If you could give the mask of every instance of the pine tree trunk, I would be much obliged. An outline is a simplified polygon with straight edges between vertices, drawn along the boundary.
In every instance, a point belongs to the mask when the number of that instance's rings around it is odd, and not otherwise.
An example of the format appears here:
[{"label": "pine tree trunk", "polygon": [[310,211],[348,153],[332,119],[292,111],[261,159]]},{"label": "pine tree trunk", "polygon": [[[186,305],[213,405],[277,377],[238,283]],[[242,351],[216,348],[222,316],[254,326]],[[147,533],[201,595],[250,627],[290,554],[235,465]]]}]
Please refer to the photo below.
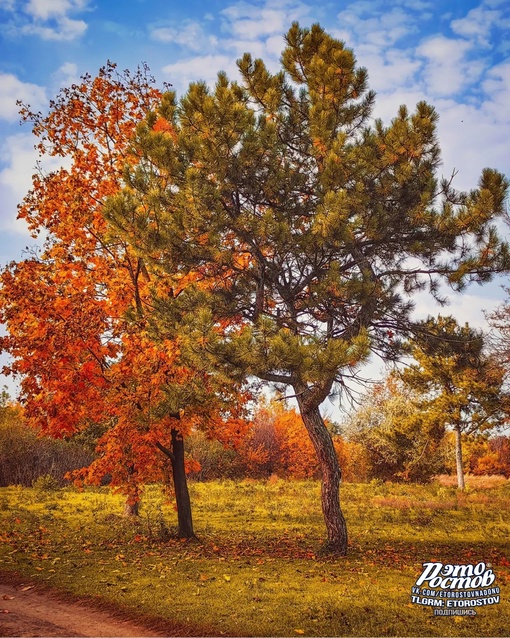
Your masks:
[{"label": "pine tree trunk", "polygon": [[298,395],[298,401],[303,421],[315,449],[320,465],[322,476],[321,496],[323,514],[327,531],[327,541],[324,547],[324,551],[344,556],[347,552],[347,543],[348,539],[346,522],[340,506],[339,492],[341,477],[341,472],[331,436],[327,429],[318,407],[308,408]]},{"label": "pine tree trunk", "polygon": [[177,511],[178,517],[178,534],[179,538],[191,538],[195,537],[193,527],[191,505],[185,469],[184,454],[184,441],[181,433],[175,429],[171,430],[172,451],[174,457],[172,461],[172,473],[176,498]]},{"label": "pine tree trunk", "polygon": [[455,449],[456,465],[457,475],[458,489],[463,490],[465,489],[465,484],[463,468],[462,448],[461,433],[461,429],[458,424],[455,428]]}]

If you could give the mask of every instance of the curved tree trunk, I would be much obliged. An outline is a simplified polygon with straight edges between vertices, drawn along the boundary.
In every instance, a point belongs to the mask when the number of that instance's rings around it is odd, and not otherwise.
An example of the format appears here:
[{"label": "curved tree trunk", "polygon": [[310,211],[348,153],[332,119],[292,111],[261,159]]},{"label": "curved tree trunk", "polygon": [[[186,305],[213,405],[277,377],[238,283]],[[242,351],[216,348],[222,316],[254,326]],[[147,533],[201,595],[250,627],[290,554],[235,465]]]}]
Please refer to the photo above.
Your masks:
[{"label": "curved tree trunk", "polygon": [[455,429],[455,451],[456,463],[457,477],[458,489],[463,490],[465,489],[465,484],[463,468],[462,446],[461,433],[461,429],[459,425],[456,425],[454,429]]},{"label": "curved tree trunk", "polygon": [[320,465],[322,476],[321,496],[323,513],[327,532],[327,541],[324,548],[326,552],[333,553],[344,556],[347,552],[348,535],[346,522],[340,506],[339,490],[341,479],[341,472],[331,436],[327,429],[318,407],[308,408],[298,394],[297,399],[303,421],[315,449]]}]

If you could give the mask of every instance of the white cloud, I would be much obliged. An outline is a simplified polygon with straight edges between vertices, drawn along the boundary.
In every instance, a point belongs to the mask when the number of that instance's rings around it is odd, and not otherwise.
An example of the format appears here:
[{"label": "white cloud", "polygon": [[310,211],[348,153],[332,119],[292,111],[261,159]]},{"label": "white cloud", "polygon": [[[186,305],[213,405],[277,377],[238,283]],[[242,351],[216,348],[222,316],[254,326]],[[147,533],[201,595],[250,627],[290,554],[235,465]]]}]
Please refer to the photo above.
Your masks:
[{"label": "white cloud", "polygon": [[438,131],[443,153],[445,175],[449,174],[456,168],[459,172],[454,183],[455,187],[461,190],[467,190],[476,187],[481,172],[484,167],[496,168],[510,176],[510,160],[507,141],[510,136],[510,120],[507,115],[505,120],[498,121],[494,119],[492,111],[492,103],[487,102],[479,106],[471,104],[463,104],[453,100],[441,100],[435,103],[440,116]]},{"label": "white cloud", "polygon": [[[0,171],[0,229],[25,234],[29,233],[26,224],[23,220],[17,220],[17,207],[32,187],[32,177],[37,172],[38,153],[34,146],[35,137],[30,133],[19,133],[6,138],[0,152],[0,163],[3,167]],[[46,173],[56,170],[62,166],[69,166],[70,158],[63,159],[59,157],[44,156],[41,169]]]},{"label": "white cloud", "polygon": [[509,27],[509,21],[504,19],[501,11],[488,8],[483,4],[469,11],[466,17],[452,21],[451,26],[453,32],[463,37],[476,41],[479,46],[490,47],[490,38],[491,32],[494,27],[505,28]]},{"label": "white cloud", "polygon": [[[272,63],[276,63],[283,48],[284,45],[282,37],[278,39],[280,44],[277,54],[271,53],[267,45],[267,40],[248,40],[234,39],[222,40],[221,43],[222,49],[229,52],[235,60],[242,56],[245,52],[249,52],[252,56],[254,58],[262,57],[266,65],[270,68]],[[274,48],[275,43],[272,37],[267,39],[271,41],[271,46]]]},{"label": "white cloud", "polygon": [[67,13],[74,11],[82,11],[86,6],[89,0],[30,0],[24,7],[24,12],[39,20],[47,20],[50,18],[61,17],[66,16]]},{"label": "white cloud", "polygon": [[426,40],[416,49],[417,55],[425,59],[426,67],[423,76],[427,90],[433,97],[450,96],[458,93],[481,78],[485,65],[481,59],[474,60],[468,58],[474,44],[465,40],[448,38],[442,35],[436,35]]},{"label": "white cloud", "polygon": [[46,94],[44,88],[31,83],[24,83],[18,79],[15,75],[4,73],[0,73],[0,85],[2,89],[0,93],[0,119],[12,122],[19,121],[19,108],[16,103],[17,99],[25,103],[30,104],[33,108],[37,109],[46,102]]},{"label": "white cloud", "polygon": [[355,53],[360,65],[366,67],[368,71],[370,88],[374,89],[379,94],[383,92],[393,92],[397,86],[401,90],[407,86],[411,86],[416,83],[416,76],[422,67],[424,62],[415,58],[411,50],[390,49],[383,51],[376,46],[369,44],[356,47]]},{"label": "white cloud", "polygon": [[198,22],[189,20],[177,26],[165,27],[155,27],[150,31],[150,35],[153,40],[175,44],[194,51],[201,51],[210,46],[214,47],[218,40],[213,36],[208,36],[204,31],[201,24]]},{"label": "white cloud", "polygon": [[87,24],[81,20],[76,20],[65,17],[59,17],[56,21],[56,26],[51,26],[35,23],[24,25],[19,31],[24,35],[35,35],[44,40],[51,41],[68,41],[73,40],[82,35],[87,30]]},{"label": "white cloud", "polygon": [[49,41],[67,41],[75,39],[83,34],[87,28],[87,24],[82,20],[71,18],[71,14],[87,10],[89,0],[33,0],[23,3],[19,0],[14,0],[7,2],[3,1],[4,9],[12,13],[11,21],[5,21],[4,31],[10,35],[34,35]]},{"label": "white cloud", "polygon": [[[378,16],[373,3],[355,3],[338,14],[338,26],[347,36],[346,41],[349,46],[353,40],[369,42],[382,48],[388,48],[393,45],[404,36],[417,32],[415,18],[408,12],[398,8],[386,10]],[[365,13],[367,17],[362,17]]]},{"label": "white cloud", "polygon": [[78,84],[80,80],[78,72],[78,68],[76,64],[69,62],[62,64],[56,72],[52,74],[52,78],[55,84],[59,87],[69,86],[73,84]]},{"label": "white cloud", "polygon": [[225,71],[231,78],[236,74],[237,68],[233,57],[222,55],[208,55],[204,56],[198,56],[167,65],[162,68],[163,72],[169,76],[169,80],[178,90],[182,90],[186,88],[190,82],[194,81],[203,80],[209,83],[214,83],[217,77],[217,73],[221,70]]},{"label": "white cloud", "polygon": [[251,41],[272,35],[286,33],[292,21],[303,19],[310,14],[310,7],[297,0],[267,0],[262,7],[254,4],[242,1],[231,5],[224,9],[221,13],[224,19],[222,27],[224,32],[228,33],[235,38]]},{"label": "white cloud", "polygon": [[427,18],[431,16],[430,11],[434,6],[434,3],[426,0],[396,0],[395,4],[402,5],[407,9],[411,9],[417,12],[423,12],[421,18]]},{"label": "white cloud", "polygon": [[390,121],[396,117],[400,105],[406,105],[411,112],[414,111],[416,104],[424,98],[423,92],[417,87],[412,87],[408,89],[397,89],[392,91],[377,93],[373,116],[382,120],[385,125],[389,125]]},{"label": "white cloud", "polygon": [[510,59],[489,69],[483,82],[482,87],[487,97],[487,101],[484,104],[484,109],[491,113],[496,121],[501,121],[509,122],[510,86]]},{"label": "white cloud", "polygon": [[0,158],[6,165],[0,172],[0,189],[2,205],[0,209],[0,229],[23,233],[28,233],[25,221],[17,220],[17,206],[31,187],[33,174],[37,159],[37,153],[34,148],[34,137],[30,134],[19,134],[8,137],[5,141]]}]

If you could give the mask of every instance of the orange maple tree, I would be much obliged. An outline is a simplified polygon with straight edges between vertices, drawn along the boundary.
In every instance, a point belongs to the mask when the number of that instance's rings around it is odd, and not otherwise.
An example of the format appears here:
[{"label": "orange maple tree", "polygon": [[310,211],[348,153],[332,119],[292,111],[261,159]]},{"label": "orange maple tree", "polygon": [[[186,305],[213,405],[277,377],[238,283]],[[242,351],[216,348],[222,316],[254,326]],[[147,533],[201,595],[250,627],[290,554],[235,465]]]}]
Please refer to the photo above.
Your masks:
[{"label": "orange maple tree", "polygon": [[98,459],[74,477],[93,484],[109,474],[112,486],[128,495],[128,504],[136,509],[142,483],[167,477],[170,458],[177,505],[180,536],[193,536],[191,510],[185,477],[184,438],[194,427],[202,427],[230,444],[238,439],[244,422],[237,417],[244,400],[237,384],[216,376],[205,369],[185,364],[179,342],[154,332],[151,327],[151,287],[156,287],[159,293],[174,294],[175,283],[167,279],[151,280],[143,261],[125,241],[108,227],[101,212],[104,200],[122,187],[124,167],[137,161],[130,148],[130,139],[138,122],[156,105],[162,95],[144,66],[134,74],[117,72],[114,64],[108,63],[95,78],[85,75],[80,84],[62,90],[46,115],[32,112],[28,106],[21,105],[22,120],[32,122],[40,156],[62,156],[64,165],[51,174],[36,173],[32,188],[19,208],[19,217],[25,219],[33,235],[45,234],[43,250],[7,267],[1,274],[0,318],[9,330],[0,345],[13,359],[4,371],[20,377],[20,396],[29,423],[48,435],[68,436],[100,422],[105,431],[98,443]]}]

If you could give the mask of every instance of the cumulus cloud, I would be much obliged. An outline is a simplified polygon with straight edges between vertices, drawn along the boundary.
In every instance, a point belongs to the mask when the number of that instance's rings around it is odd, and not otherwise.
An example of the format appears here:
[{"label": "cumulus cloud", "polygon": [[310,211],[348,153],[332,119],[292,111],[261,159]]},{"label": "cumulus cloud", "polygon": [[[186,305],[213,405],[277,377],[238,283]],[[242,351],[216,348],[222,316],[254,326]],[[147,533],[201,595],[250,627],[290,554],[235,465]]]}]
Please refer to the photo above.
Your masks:
[{"label": "cumulus cloud", "polygon": [[465,38],[475,40],[479,46],[486,47],[491,47],[490,36],[493,29],[507,29],[510,25],[510,21],[501,10],[489,8],[486,4],[482,4],[469,11],[467,15],[463,18],[452,21],[451,26],[453,32]]},{"label": "cumulus cloud", "polygon": [[169,26],[159,26],[151,29],[151,39],[180,45],[191,51],[208,51],[208,54],[185,59],[165,66],[162,70],[171,76],[170,80],[178,90],[184,88],[191,81],[200,79],[213,84],[219,70],[225,70],[230,77],[237,77],[236,60],[246,52],[250,52],[254,57],[262,57],[271,70],[277,70],[279,57],[284,47],[283,35],[287,30],[292,22],[302,20],[311,14],[311,8],[300,0],[266,0],[262,3],[246,2],[242,0],[226,6],[219,14],[221,25],[220,36],[214,36],[206,30],[211,28],[214,19],[214,15],[208,14],[206,22],[187,21]]},{"label": "cumulus cloud", "polygon": [[298,0],[268,0],[261,6],[243,1],[235,3],[224,9],[221,13],[223,19],[222,30],[234,37],[242,40],[251,41],[277,34],[283,34],[289,27],[292,21],[303,19],[310,15],[310,7]]},{"label": "cumulus cloud", "polygon": [[204,56],[198,56],[167,65],[162,68],[163,72],[169,76],[169,80],[178,90],[182,90],[186,88],[190,81],[195,81],[202,80],[209,83],[214,83],[217,77],[218,71],[223,70],[231,77],[236,75],[237,68],[234,60],[231,56],[223,55],[208,55]]},{"label": "cumulus cloud", "polygon": [[0,73],[0,85],[3,89],[0,93],[0,119],[10,122],[15,122],[19,120],[19,108],[15,102],[19,100],[30,105],[36,109],[43,105],[46,101],[46,93],[44,88],[31,83],[25,83],[20,80],[15,75],[6,73]]},{"label": "cumulus cloud", "polygon": [[68,41],[73,40],[82,35],[87,30],[87,25],[84,21],[71,19],[64,16],[57,19],[55,26],[50,26],[45,24],[35,23],[28,24],[21,27],[20,32],[24,35],[32,35],[39,36],[41,39],[49,41]]},{"label": "cumulus cloud", "polygon": [[0,172],[0,189],[2,205],[0,209],[0,229],[24,233],[28,233],[25,222],[16,219],[17,215],[17,206],[31,187],[32,177],[37,159],[37,153],[34,148],[33,136],[29,134],[16,134],[8,137],[5,141],[0,158],[5,166]]},{"label": "cumulus cloud", "polygon": [[[3,167],[0,171],[0,200],[3,204],[0,208],[0,230],[4,230],[28,235],[28,230],[25,222],[17,219],[17,206],[21,202],[32,186],[32,177],[37,172],[38,153],[34,146],[34,136],[30,133],[20,133],[9,136],[5,139],[0,152],[0,163]],[[46,174],[63,166],[69,166],[69,160],[63,160],[57,157],[45,157],[41,168]]]},{"label": "cumulus cloud", "polygon": [[208,46],[213,46],[217,43],[217,39],[213,36],[209,36],[205,33],[201,23],[190,20],[176,26],[169,26],[155,27],[150,30],[150,35],[152,39],[157,41],[180,45],[184,48],[194,51],[198,51],[202,50]]},{"label": "cumulus cloud", "polygon": [[397,7],[384,11],[378,15],[372,3],[360,3],[347,6],[349,7],[337,15],[338,27],[347,35],[346,42],[350,47],[350,42],[363,40],[366,34],[369,34],[369,40],[371,44],[384,48],[390,47],[405,36],[415,33],[418,29],[415,23],[415,17],[409,12]]},{"label": "cumulus cloud", "polygon": [[486,110],[492,114],[495,120],[509,122],[509,117],[508,106],[510,103],[510,60],[506,60],[488,70],[485,76],[482,86],[487,98],[483,105]]},{"label": "cumulus cloud", "polygon": [[356,47],[355,52],[359,64],[368,70],[370,87],[376,91],[379,95],[384,92],[393,92],[398,86],[400,91],[406,87],[412,87],[416,81],[416,76],[423,66],[423,62],[415,57],[411,50],[400,50],[390,49],[382,52],[377,46],[370,44]]},{"label": "cumulus cloud", "polygon": [[62,65],[59,68],[54,74],[53,72],[52,78],[55,84],[60,87],[69,86],[73,84],[78,84],[80,80],[78,72],[78,68],[76,64],[71,62],[67,62]]},{"label": "cumulus cloud", "polygon": [[86,8],[88,0],[30,0],[24,7],[25,13],[32,16],[37,19],[43,20],[47,20],[50,18],[61,17],[73,11],[80,11]]},{"label": "cumulus cloud", "polygon": [[70,41],[79,37],[88,29],[85,21],[69,17],[73,14],[87,10],[89,0],[30,0],[24,3],[19,0],[12,0],[8,2],[3,0],[3,8],[12,14],[10,20],[5,23],[4,30],[11,36],[27,35],[39,37],[44,40],[53,41]]},{"label": "cumulus cloud", "polygon": [[417,55],[425,59],[426,65],[424,72],[424,78],[428,92],[433,96],[447,96],[457,94],[481,79],[485,65],[481,59],[473,60],[469,55],[473,47],[473,43],[463,39],[448,38],[442,35],[436,35],[423,42],[417,49]]}]

